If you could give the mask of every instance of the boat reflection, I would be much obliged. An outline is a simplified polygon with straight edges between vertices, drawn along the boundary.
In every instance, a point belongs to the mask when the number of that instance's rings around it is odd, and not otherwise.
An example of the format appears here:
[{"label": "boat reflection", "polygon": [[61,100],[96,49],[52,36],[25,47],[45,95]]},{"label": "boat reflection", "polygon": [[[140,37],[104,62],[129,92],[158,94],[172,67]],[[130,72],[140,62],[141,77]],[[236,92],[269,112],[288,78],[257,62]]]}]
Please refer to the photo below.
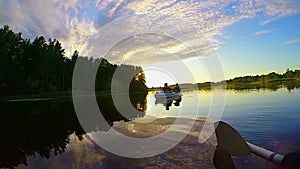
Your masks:
[{"label": "boat reflection", "polygon": [[165,110],[169,110],[173,103],[176,107],[180,106],[180,102],[182,101],[182,95],[179,91],[178,93],[174,92],[160,92],[155,94],[155,100],[156,98],[155,102],[156,106],[157,104],[161,104],[167,109]]}]

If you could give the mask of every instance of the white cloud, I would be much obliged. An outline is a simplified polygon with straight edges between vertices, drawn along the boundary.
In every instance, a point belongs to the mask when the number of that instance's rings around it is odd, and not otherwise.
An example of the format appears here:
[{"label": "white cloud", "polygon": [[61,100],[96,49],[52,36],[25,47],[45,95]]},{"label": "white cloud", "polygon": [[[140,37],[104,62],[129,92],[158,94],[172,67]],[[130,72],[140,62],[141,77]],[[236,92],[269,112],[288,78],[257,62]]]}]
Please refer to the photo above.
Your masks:
[{"label": "white cloud", "polygon": [[[245,19],[257,17],[261,18],[262,24],[266,24],[284,17],[300,13],[300,2],[293,0],[274,0],[270,1],[258,0],[227,0],[223,1],[217,0],[186,1],[166,0],[93,0],[89,1],[79,0],[69,0],[65,1],[55,0],[12,0],[8,1],[4,0],[0,0],[0,25],[8,24],[16,31],[21,31],[27,37],[31,38],[42,35],[60,40],[67,52],[66,55],[70,55],[77,48],[83,55],[94,56],[103,56],[115,45],[127,38],[125,35],[131,35],[147,33],[158,33],[166,36],[159,39],[155,39],[159,37],[144,36],[141,40],[134,39],[128,40],[126,45],[118,45],[109,54],[110,60],[115,61],[125,60],[131,63],[137,60],[137,57],[144,58],[143,62],[151,64],[151,62],[169,60],[170,57],[181,56],[181,58],[188,58],[195,57],[195,52],[202,57],[214,55],[214,51],[218,49],[223,43],[219,38],[225,28]],[[272,30],[263,30],[254,34],[261,35],[272,32]],[[105,20],[106,25],[97,24]],[[177,42],[173,42],[172,38],[175,38]],[[123,55],[116,55],[119,51]],[[285,44],[293,43],[288,41]]]},{"label": "white cloud", "polygon": [[274,31],[275,30],[264,30],[256,32],[253,34],[256,36],[258,36],[270,33]]},{"label": "white cloud", "polygon": [[284,42],[282,43],[287,45],[290,44],[299,43],[300,41],[300,39],[294,39],[287,41]]},{"label": "white cloud", "polygon": [[[100,45],[103,49],[91,47],[90,53],[95,53],[104,55],[106,54],[103,48],[109,50],[114,46],[103,47],[108,44],[114,44],[119,42],[129,35],[133,36],[133,35],[141,33],[153,32],[174,38],[183,44],[172,43],[171,40],[159,39],[153,44],[149,43],[145,46],[143,42],[138,43],[139,48],[135,47],[132,41],[123,44],[130,44],[125,47],[120,47],[122,45],[117,45],[119,49],[114,48],[115,51],[111,53],[116,53],[119,55],[106,55],[110,60],[117,61],[125,60],[129,62],[139,61],[140,65],[142,61],[149,64],[159,61],[168,61],[173,57],[188,58],[197,56],[197,54],[201,56],[210,56],[215,55],[214,50],[217,49],[221,43],[217,38],[217,36],[222,34],[223,28],[232,24],[238,20],[233,16],[228,16],[222,15],[219,11],[218,6],[220,3],[216,1],[207,1],[203,3],[196,2],[192,4],[186,1],[177,2],[173,0],[171,1],[153,1],[148,1],[130,1],[130,3],[126,1],[107,2],[99,1],[99,6],[103,9],[111,5],[110,9],[113,9],[115,13],[126,15],[128,11],[134,12],[136,16],[129,16],[123,20],[121,19],[107,25],[101,29],[101,34],[95,36],[90,44],[95,44]],[[145,36],[140,40],[147,42],[149,42],[153,37]],[[226,3],[221,3],[223,8],[231,2],[224,2]],[[140,61],[137,57],[145,59]],[[109,16],[114,16],[110,11]],[[119,53],[115,50],[122,50]],[[103,38],[108,40],[103,42]],[[128,50],[124,50],[120,48],[126,48]],[[114,8],[117,6],[118,11]],[[121,8],[120,4],[124,4]],[[108,32],[104,32],[107,28]],[[113,31],[114,36],[111,35]]]},{"label": "white cloud", "polygon": [[25,38],[33,39],[37,36],[43,36],[47,38],[53,38],[57,39],[62,42],[63,47],[66,48],[66,55],[70,55],[72,49],[84,49],[84,46],[86,46],[87,38],[97,31],[93,27],[93,22],[83,17],[80,21],[79,18],[79,14],[78,10],[83,6],[78,0],[69,0],[65,1],[55,0],[45,0],[41,1],[35,0],[14,0],[8,1],[0,0],[0,6],[5,6],[5,8],[0,11],[0,25],[8,24],[14,31],[18,32],[22,32]]},{"label": "white cloud", "polygon": [[300,4],[298,0],[268,0],[270,1],[262,0],[245,0],[243,1],[235,1],[239,4],[235,6],[235,8],[236,14],[240,15],[241,20],[242,19],[251,18],[257,17],[259,14],[259,18],[263,20],[260,22],[264,25],[277,20],[283,18],[287,16],[294,15],[300,13]]},{"label": "white cloud", "polygon": [[276,0],[268,1],[260,0],[256,0],[257,5],[259,6],[260,10],[266,14],[266,18],[265,19],[263,22],[263,24],[267,24],[273,21],[275,21],[282,18],[287,16],[294,15],[300,12],[300,5],[299,1],[295,0]]}]

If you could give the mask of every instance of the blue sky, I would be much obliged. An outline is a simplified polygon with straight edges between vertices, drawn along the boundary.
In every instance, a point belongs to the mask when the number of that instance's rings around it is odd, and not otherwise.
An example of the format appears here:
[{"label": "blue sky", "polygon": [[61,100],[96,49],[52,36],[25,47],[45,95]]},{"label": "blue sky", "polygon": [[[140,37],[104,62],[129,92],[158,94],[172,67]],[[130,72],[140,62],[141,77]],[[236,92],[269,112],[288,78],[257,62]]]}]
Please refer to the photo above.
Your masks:
[{"label": "blue sky", "polygon": [[300,14],[296,15],[290,16],[265,25],[260,24],[260,20],[256,19],[244,20],[229,27],[224,30],[224,36],[227,36],[231,38],[224,39],[225,42],[218,51],[220,59],[222,62],[226,75],[231,78],[238,75],[252,75],[266,73],[273,71],[281,73],[285,72],[287,68],[294,69],[300,69],[300,30],[298,29],[300,26]]},{"label": "blue sky", "polygon": [[113,0],[68,0],[64,1],[56,0],[0,0],[0,26],[9,25],[15,32],[22,32],[24,37],[32,39],[37,36],[42,36],[59,39],[66,50],[65,56],[70,56],[76,48],[82,55],[96,57],[104,57],[113,63],[124,63],[140,65],[146,70],[147,86],[157,86],[165,82],[174,83],[214,81],[222,80],[244,75],[255,75],[274,71],[282,73],[288,68],[293,69],[300,69],[300,0],[272,0],[268,1],[260,0],[245,0],[241,1],[233,0]]}]

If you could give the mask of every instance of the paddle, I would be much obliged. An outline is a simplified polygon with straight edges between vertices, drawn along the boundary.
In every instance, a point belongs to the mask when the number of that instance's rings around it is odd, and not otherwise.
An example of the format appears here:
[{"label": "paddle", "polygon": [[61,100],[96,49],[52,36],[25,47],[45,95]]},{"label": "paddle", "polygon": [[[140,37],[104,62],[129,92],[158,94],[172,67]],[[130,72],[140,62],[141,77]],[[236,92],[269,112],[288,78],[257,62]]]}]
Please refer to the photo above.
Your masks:
[{"label": "paddle", "polygon": [[215,152],[213,161],[216,169],[235,169],[235,167],[231,156],[236,156],[241,157],[246,156],[252,153],[267,160],[284,169],[300,169],[300,154],[294,152],[286,155],[286,156],[279,154],[273,152],[262,148],[250,143],[246,142],[238,132],[228,124],[224,122],[220,121],[215,123],[215,130],[218,144]]},{"label": "paddle", "polygon": [[217,146],[217,147],[215,151],[213,161],[216,168],[217,169],[235,169],[234,163],[231,157],[231,155],[226,152],[221,150],[221,148]]}]

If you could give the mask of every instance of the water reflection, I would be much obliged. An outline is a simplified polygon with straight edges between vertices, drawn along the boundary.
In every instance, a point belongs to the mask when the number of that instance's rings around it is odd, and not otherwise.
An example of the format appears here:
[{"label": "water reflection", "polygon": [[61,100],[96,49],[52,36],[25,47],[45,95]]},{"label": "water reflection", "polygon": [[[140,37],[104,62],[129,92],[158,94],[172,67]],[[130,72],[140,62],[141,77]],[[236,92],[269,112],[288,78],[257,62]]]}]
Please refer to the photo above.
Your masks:
[{"label": "water reflection", "polygon": [[[74,112],[73,105],[70,100],[54,100],[50,101],[20,102],[0,102],[0,128],[1,132],[0,149],[0,168],[40,168],[164,168],[213,168],[212,159],[214,149],[213,142],[201,144],[197,142],[200,129],[203,122],[199,121],[190,134],[179,144],[167,152],[154,157],[141,159],[130,159],[113,155],[98,147],[87,136],[98,127],[96,126],[89,131],[83,131]],[[249,90],[243,91],[227,91],[227,97],[223,120],[228,122],[238,130],[246,140],[256,144],[284,154],[292,151],[299,150],[299,131],[300,127],[299,118],[299,110],[300,90],[292,90],[290,94],[286,88],[275,91],[265,90],[256,91]],[[156,112],[163,110],[163,116],[173,117],[183,106],[187,106],[180,115],[186,117],[194,117],[192,108],[199,104],[200,115],[206,116],[211,102],[211,91],[192,91],[183,93],[182,98],[172,101],[169,111],[165,111],[164,104],[157,102],[156,106],[149,100],[154,99],[154,93],[148,95],[148,101],[146,99],[146,95],[137,95],[130,97],[132,105],[139,111],[125,118],[117,112],[110,97],[101,97],[97,98],[101,111],[110,125],[98,129],[105,132],[112,126],[117,130],[129,136],[140,137],[147,137],[158,134],[170,128],[173,123],[173,118],[166,118],[162,121],[158,120],[148,123],[138,123],[137,117],[145,116],[144,110]],[[254,156],[236,161],[237,168],[274,168],[269,163]],[[179,108],[175,108],[178,104]],[[28,167],[24,165],[28,163]]]},{"label": "water reflection", "polygon": [[[300,81],[295,79],[288,79],[290,80],[280,81],[262,81],[254,83],[244,82],[237,83],[235,82],[233,83],[229,81],[228,83],[227,81],[227,89],[231,89],[239,91],[252,90],[262,90],[267,89],[275,91],[279,90],[277,89],[286,88],[289,92],[292,90],[300,88]],[[199,85],[199,89],[209,89],[210,91],[211,87],[210,84],[207,86]]]},{"label": "water reflection", "polygon": [[173,103],[175,107],[176,105],[177,107],[180,106],[180,102],[182,101],[182,97],[180,96],[176,96],[178,97],[164,98],[157,98],[155,101],[155,105],[160,104],[161,104],[167,109],[165,110],[169,110]]},{"label": "water reflection", "polygon": [[[203,118],[198,118],[190,132],[182,142],[163,154],[147,158],[131,158],[121,157],[108,152],[99,147],[90,139],[91,133],[84,135],[82,140],[78,140],[74,133],[70,137],[70,142],[67,146],[66,152],[58,156],[51,155],[49,159],[46,160],[38,157],[28,157],[28,166],[21,165],[17,167],[21,169],[36,168],[74,168],[97,169],[101,168],[110,169],[139,169],[146,168],[150,169],[161,168],[208,168],[206,169],[213,168],[212,158],[214,151],[214,143],[215,138],[211,138],[207,143],[201,144],[198,143],[199,131],[204,125]],[[174,118],[146,119],[152,117],[146,117],[141,119],[137,119],[129,122],[115,122],[113,128],[129,136],[138,137],[150,137],[159,134],[167,129],[169,129],[175,120]],[[193,119],[184,119],[181,125],[171,130],[175,134],[182,131],[180,129],[184,128],[191,123],[195,123]],[[172,141],[172,138],[166,137],[165,142]],[[112,143],[116,142],[112,139]],[[161,145],[165,143],[157,143]]]},{"label": "water reflection", "polygon": [[[73,134],[79,141],[83,140],[83,136],[89,131],[84,131],[81,126],[74,111],[73,105],[70,100],[51,100],[47,101],[42,101],[9,102],[0,102],[0,106],[1,110],[0,115],[0,129],[1,133],[0,148],[0,168],[13,168],[21,164],[27,165],[27,157],[39,155],[42,158],[49,158],[51,154],[57,155],[65,152],[67,146],[70,142],[70,135]],[[128,121],[138,117],[143,117],[145,114],[146,94],[142,94],[131,97],[131,103],[139,110],[138,113],[133,113],[127,118],[123,117],[116,109],[113,105],[111,97],[101,97],[97,98],[100,110],[110,126],[112,126],[114,121]],[[95,126],[94,130],[107,131],[108,127],[99,128],[99,126]]]}]

